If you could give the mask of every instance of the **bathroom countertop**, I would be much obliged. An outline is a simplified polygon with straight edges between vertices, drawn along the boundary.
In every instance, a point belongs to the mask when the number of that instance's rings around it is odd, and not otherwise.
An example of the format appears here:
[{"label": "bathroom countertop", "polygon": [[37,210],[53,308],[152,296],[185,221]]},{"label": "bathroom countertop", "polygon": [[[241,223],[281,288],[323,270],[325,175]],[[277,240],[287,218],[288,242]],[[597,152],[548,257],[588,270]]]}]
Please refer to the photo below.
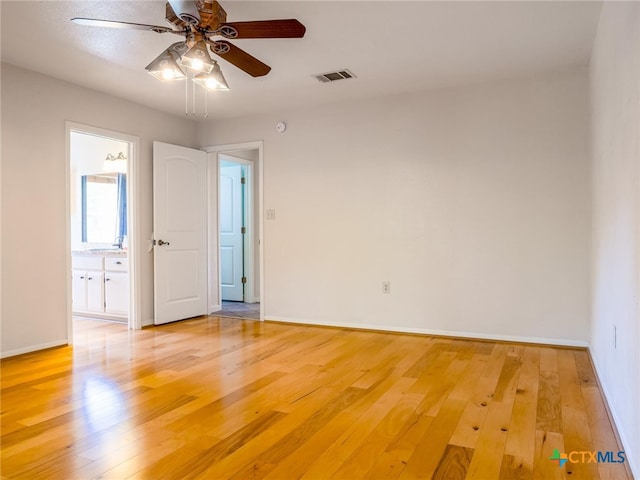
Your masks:
[{"label": "bathroom countertop", "polygon": [[76,250],[72,251],[72,256],[113,256],[126,257],[127,255],[127,250],[105,249],[92,249],[90,250]]}]

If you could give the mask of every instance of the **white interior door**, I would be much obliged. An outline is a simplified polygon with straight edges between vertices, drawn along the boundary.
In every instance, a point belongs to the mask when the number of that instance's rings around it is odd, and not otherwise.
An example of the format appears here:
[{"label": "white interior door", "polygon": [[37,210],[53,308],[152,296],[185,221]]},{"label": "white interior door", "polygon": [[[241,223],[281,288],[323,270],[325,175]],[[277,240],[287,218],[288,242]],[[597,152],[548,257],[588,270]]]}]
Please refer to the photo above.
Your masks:
[{"label": "white interior door", "polygon": [[227,164],[223,161],[220,170],[220,277],[222,300],[244,301],[243,280],[243,236],[242,232],[243,222],[243,195],[241,179],[243,166],[236,164]]},{"label": "white interior door", "polygon": [[207,178],[206,152],[154,141],[153,167],[154,253],[154,324],[160,324],[206,314],[207,308]]}]

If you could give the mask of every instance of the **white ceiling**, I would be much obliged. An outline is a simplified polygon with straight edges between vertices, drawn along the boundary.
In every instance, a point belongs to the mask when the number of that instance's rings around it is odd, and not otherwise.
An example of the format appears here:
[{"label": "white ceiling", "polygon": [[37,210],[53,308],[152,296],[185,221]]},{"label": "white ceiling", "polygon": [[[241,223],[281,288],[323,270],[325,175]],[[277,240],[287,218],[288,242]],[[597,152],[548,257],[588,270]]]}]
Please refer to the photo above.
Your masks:
[{"label": "white ceiling", "polygon": [[[593,1],[436,2],[432,1],[255,1],[221,0],[229,21],[297,18],[308,28],[304,39],[235,40],[235,44],[271,66],[272,70],[266,77],[254,79],[222,59],[219,63],[232,90],[210,94],[208,102],[209,118],[225,118],[359,98],[366,98],[526,75],[572,65],[587,65],[602,3]],[[183,37],[146,31],[97,28],[75,25],[68,20],[74,16],[164,25],[164,1],[10,1],[2,0],[1,5],[2,60],[6,62],[179,115],[184,115],[185,102],[184,83],[163,84],[146,73],[144,67],[169,45]],[[322,85],[311,75],[345,68],[349,69],[359,78]]]}]

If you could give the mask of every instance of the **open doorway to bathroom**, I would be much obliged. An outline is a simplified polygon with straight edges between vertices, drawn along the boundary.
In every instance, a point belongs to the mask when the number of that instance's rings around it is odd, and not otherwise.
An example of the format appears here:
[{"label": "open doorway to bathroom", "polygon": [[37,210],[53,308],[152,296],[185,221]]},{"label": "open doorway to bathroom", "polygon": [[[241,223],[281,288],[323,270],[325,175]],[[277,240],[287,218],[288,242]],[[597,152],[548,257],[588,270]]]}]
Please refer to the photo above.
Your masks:
[{"label": "open doorway to bathroom", "polygon": [[136,314],[135,277],[135,264],[130,246],[135,242],[135,209],[131,165],[137,149],[137,138],[82,125],[67,124],[68,157],[69,161],[68,218],[69,292],[69,321],[70,339],[74,320],[89,318],[122,323],[130,328],[138,328],[139,318]]}]

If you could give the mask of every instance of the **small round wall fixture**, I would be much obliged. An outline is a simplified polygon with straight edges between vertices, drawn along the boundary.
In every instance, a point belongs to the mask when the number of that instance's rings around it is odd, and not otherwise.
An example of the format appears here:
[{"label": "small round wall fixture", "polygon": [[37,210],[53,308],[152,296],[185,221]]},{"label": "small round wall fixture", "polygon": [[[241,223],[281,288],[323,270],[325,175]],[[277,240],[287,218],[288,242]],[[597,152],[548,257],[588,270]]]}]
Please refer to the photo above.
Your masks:
[{"label": "small round wall fixture", "polygon": [[286,123],[281,121],[276,124],[275,128],[277,132],[282,134],[283,133],[286,131],[287,127]]}]

